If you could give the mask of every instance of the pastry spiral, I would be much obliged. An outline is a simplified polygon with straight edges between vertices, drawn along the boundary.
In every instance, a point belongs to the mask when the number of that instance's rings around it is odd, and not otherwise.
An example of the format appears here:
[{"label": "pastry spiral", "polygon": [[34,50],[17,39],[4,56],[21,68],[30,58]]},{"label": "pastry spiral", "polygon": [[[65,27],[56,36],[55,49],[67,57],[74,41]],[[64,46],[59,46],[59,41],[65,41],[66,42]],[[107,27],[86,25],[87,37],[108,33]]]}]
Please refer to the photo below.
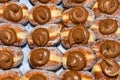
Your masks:
[{"label": "pastry spiral", "polygon": [[60,68],[60,67],[62,64],[62,54],[61,53],[57,48],[53,47],[38,47],[40,48],[36,48],[30,51],[29,56],[29,62],[32,68],[46,70],[55,70],[59,68]]},{"label": "pastry spiral", "polygon": [[93,32],[85,27],[84,25],[79,25],[69,28],[63,28],[60,34],[62,43],[62,46],[65,48],[69,48],[73,46],[79,46],[80,45],[89,46],[94,42],[96,38]]},{"label": "pastry spiral", "polygon": [[0,44],[8,45],[21,46],[22,46],[26,43],[27,39],[27,32],[24,26],[23,26],[19,24],[13,24],[7,23],[4,23],[0,24]]},{"label": "pastry spiral", "polygon": [[29,19],[30,23],[32,26],[36,26],[42,24],[51,24],[52,22],[52,24],[56,23],[61,22],[62,15],[63,9],[62,8],[57,6],[53,4],[38,4],[40,5],[35,5],[29,12]]},{"label": "pastry spiral", "polygon": [[62,25],[60,24],[45,24],[47,25],[43,25],[35,27],[34,29],[30,31],[28,38],[28,43],[31,49],[32,48],[39,47],[50,46],[54,46],[60,43],[60,34],[62,27]]},{"label": "pastry spiral", "polygon": [[9,2],[8,2],[0,5],[0,11],[1,9],[0,16],[1,14],[0,18],[0,22],[3,23],[18,23],[23,25],[27,24],[28,20],[28,10],[27,6],[21,3],[13,1]]},{"label": "pastry spiral", "polygon": [[95,58],[96,59],[94,54],[90,48],[80,46],[78,47],[73,47],[67,50],[64,54],[62,59],[63,67],[66,69],[75,70],[76,71],[87,70],[91,69],[95,62]]}]

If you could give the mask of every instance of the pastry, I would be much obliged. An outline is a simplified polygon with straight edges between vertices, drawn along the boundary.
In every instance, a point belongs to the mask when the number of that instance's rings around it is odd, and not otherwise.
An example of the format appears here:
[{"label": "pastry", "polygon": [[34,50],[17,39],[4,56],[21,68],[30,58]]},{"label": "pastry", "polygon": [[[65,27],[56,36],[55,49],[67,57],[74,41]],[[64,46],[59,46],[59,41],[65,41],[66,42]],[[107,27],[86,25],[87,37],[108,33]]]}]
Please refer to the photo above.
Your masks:
[{"label": "pastry", "polygon": [[95,64],[92,71],[96,78],[96,80],[120,80],[120,66],[115,60],[110,58],[106,58],[106,59],[100,61]]},{"label": "pastry", "polygon": [[12,69],[8,70],[0,70],[0,80],[20,80],[22,78],[22,74],[20,70],[18,69]]},{"label": "pastry", "polygon": [[76,7],[72,7],[74,8],[67,9],[63,12],[62,21],[66,26],[70,27],[80,24],[85,24],[88,28],[94,20],[95,16],[94,17],[94,13],[91,9],[83,7],[84,6],[78,6]]},{"label": "pastry", "polygon": [[22,46],[26,43],[27,39],[27,31],[26,30],[22,25],[18,24],[17,24],[3,23],[1,24],[0,25],[0,44],[8,45],[21,46]]},{"label": "pastry", "polygon": [[60,80],[95,80],[95,78],[93,74],[87,71],[77,71],[67,70],[63,70],[60,74]]},{"label": "pastry", "polygon": [[114,18],[106,17],[108,18],[99,18],[94,21],[90,28],[91,28],[91,29],[95,34],[97,39],[106,38],[107,37],[108,38],[119,39],[120,37],[120,23],[118,19]]},{"label": "pastry", "polygon": [[27,6],[19,2],[9,2],[7,3],[1,4],[0,7],[0,22],[3,23],[18,23],[24,25],[28,22],[28,10]]},{"label": "pastry", "polygon": [[92,68],[94,64],[96,59],[94,54],[92,50],[90,48],[86,47],[78,46],[80,47],[73,47],[67,50],[64,54],[62,59],[63,67],[66,69],[74,70],[79,71],[84,70],[88,70]]},{"label": "pastry", "polygon": [[37,5],[32,8],[29,12],[29,22],[32,23],[30,24],[34,26],[39,25],[47,24],[48,22],[48,24],[51,23],[56,23],[61,22],[62,14],[62,10],[64,10],[60,7],[56,5],[52,4],[39,4],[41,5]]},{"label": "pastry", "polygon": [[120,61],[120,48],[119,50],[120,46],[120,41],[119,40],[111,39],[102,39],[97,41],[93,44],[92,48],[94,52],[97,59],[98,60],[108,58],[113,58],[118,61]]},{"label": "pastry", "polygon": [[78,26],[68,28],[64,28],[61,32],[61,34],[60,32],[62,45],[64,48],[69,48],[73,46],[83,45],[86,46],[90,46],[95,40],[96,39],[94,34],[91,30],[86,28],[84,25],[76,25]]},{"label": "pastry", "polygon": [[54,73],[50,71],[40,70],[32,69],[34,70],[30,70],[26,72],[21,80],[59,80],[58,76]]},{"label": "pastry", "polygon": [[91,8],[94,4],[96,0],[63,0],[63,3],[64,7],[71,8],[69,7],[78,6],[82,6],[80,5]]},{"label": "pastry", "polygon": [[97,0],[92,8],[95,13],[96,17],[103,17],[107,16],[119,18],[120,14],[120,9],[119,0]]},{"label": "pastry", "polygon": [[6,46],[0,45],[0,69],[4,69],[4,70],[8,69],[19,66],[22,62],[23,56],[22,49],[18,47],[10,46]]},{"label": "pastry", "polygon": [[35,68],[45,70],[55,70],[61,67],[62,63],[62,53],[55,47],[40,47],[38,48],[32,49],[29,54],[28,59],[29,57],[29,62],[32,68]]},{"label": "pastry", "polygon": [[0,0],[0,3],[5,3],[11,1],[20,1],[18,0]]},{"label": "pastry", "polygon": [[39,4],[58,4],[63,0],[30,0],[31,3],[36,5]]},{"label": "pastry", "polygon": [[39,47],[50,46],[54,46],[60,43],[60,32],[62,28],[62,25],[60,24],[47,24],[45,25],[40,25],[36,27],[29,33],[28,40],[29,46],[32,48]]}]

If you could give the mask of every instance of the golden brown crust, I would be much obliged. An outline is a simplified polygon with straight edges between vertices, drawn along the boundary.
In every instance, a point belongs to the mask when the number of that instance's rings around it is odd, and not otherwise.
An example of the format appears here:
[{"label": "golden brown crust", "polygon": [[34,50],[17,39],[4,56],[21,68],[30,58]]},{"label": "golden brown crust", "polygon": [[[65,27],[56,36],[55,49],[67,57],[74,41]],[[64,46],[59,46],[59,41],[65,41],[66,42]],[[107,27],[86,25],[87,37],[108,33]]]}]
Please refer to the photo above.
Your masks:
[{"label": "golden brown crust", "polygon": [[37,44],[36,46],[32,39],[32,35],[33,31],[39,28],[44,28],[48,30],[49,34],[49,40],[47,44],[45,45],[48,46],[54,46],[58,44],[59,44],[60,40],[60,32],[62,28],[62,25],[60,24],[45,24],[47,25],[43,25],[35,27],[29,34],[28,38],[28,42],[30,47],[33,48],[37,47]]},{"label": "golden brown crust", "polygon": [[[88,80],[95,80],[95,78],[93,74],[87,71],[77,71],[81,76],[81,80],[85,80],[83,79]],[[65,73],[71,70],[64,70],[60,73],[60,80],[63,80],[61,78],[62,78],[64,74],[67,74]]]},{"label": "golden brown crust", "polygon": [[30,58],[31,54],[33,50],[38,49],[45,49],[49,50],[50,55],[49,60],[45,65],[33,67],[36,68],[44,70],[55,70],[61,67],[62,63],[62,54],[57,48],[53,47],[47,47],[49,48],[46,47],[42,48],[44,47],[40,48],[41,47],[37,48],[36,48],[31,51],[28,56],[29,56],[29,62],[31,65]]},{"label": "golden brown crust", "polygon": [[[91,29],[95,34],[97,39],[106,38],[107,37],[108,38],[119,39],[120,37],[120,24],[119,19],[115,18],[107,17],[103,18],[97,18],[93,23],[90,28],[91,28]],[[100,33],[99,29],[99,25],[100,21],[104,20],[105,19],[112,19],[117,21],[118,28],[117,29],[114,33],[107,35],[103,35],[105,34]]]},{"label": "golden brown crust", "polygon": [[[72,27],[77,25],[78,24],[74,24],[70,19],[70,15],[69,17],[70,11],[74,8],[69,8],[71,9],[67,9],[63,12],[62,21],[67,27]],[[94,17],[94,12],[88,8],[84,8],[88,11],[88,15],[87,20],[84,20],[86,21],[79,23],[81,24],[85,24],[85,26],[89,27],[92,23],[94,21],[95,15]]]},{"label": "golden brown crust", "polygon": [[[95,42],[92,46],[92,48],[94,52],[97,59],[98,60],[104,59],[105,58],[100,51],[100,47],[106,40],[115,41],[118,43],[120,43],[120,41],[114,39],[110,39],[108,38],[106,39],[102,39]],[[115,59],[116,61],[120,61],[120,56],[119,54],[116,58],[115,56]]]},{"label": "golden brown crust", "polygon": [[105,80],[103,79],[108,80],[119,80],[120,78],[120,74],[119,72],[118,76],[111,78],[113,77],[109,77],[105,75],[102,71],[101,66],[100,68],[100,63],[102,61],[97,62],[93,67],[92,72],[95,76],[95,78],[98,80]]},{"label": "golden brown crust", "polygon": [[0,53],[5,52],[9,52],[13,57],[13,63],[12,67],[15,67],[21,64],[23,59],[23,56],[22,49],[17,47],[11,46],[5,46],[1,45],[0,48]]},{"label": "golden brown crust", "polygon": [[50,24],[48,23],[52,24],[50,23],[56,23],[61,22],[62,12],[63,11],[62,8],[57,6],[53,4],[41,4],[34,6],[29,12],[29,20],[31,24],[31,25],[35,26],[40,24],[38,23],[34,20],[32,13],[33,15],[33,11],[36,7],[41,6],[45,6],[49,8],[51,13],[51,18],[49,22],[46,23]]},{"label": "golden brown crust", "polygon": [[4,80],[2,79],[10,77],[13,78],[15,80],[20,80],[22,78],[22,74],[20,70],[18,69],[11,69],[9,70],[0,70],[0,80]]},{"label": "golden brown crust", "polygon": [[[70,31],[72,28],[72,27],[68,28],[63,28],[63,29],[60,34],[61,38],[62,46],[65,48],[69,48],[73,46],[78,46],[82,44],[72,44],[74,45],[70,46],[68,39]],[[90,34],[90,36],[87,44],[83,45],[84,46],[89,46],[94,42],[96,38],[93,32],[89,29],[88,30]]]},{"label": "golden brown crust", "polygon": [[98,2],[95,2],[94,6],[92,8],[93,12],[94,11],[97,18],[100,17],[106,17],[106,16],[119,18],[120,10],[120,5],[119,5],[117,10],[112,14],[106,14],[99,11],[98,6]]},{"label": "golden brown crust", "polygon": [[40,70],[33,69],[28,71],[27,71],[24,76],[23,76],[21,80],[29,80],[30,77],[36,74],[40,74],[44,75],[47,79],[45,80],[59,80],[58,76],[54,73],[50,71]]},{"label": "golden brown crust", "polygon": [[[25,27],[19,24],[13,24],[7,23],[3,23],[1,24],[0,25],[0,31],[4,30],[5,29],[10,28],[14,30],[15,31],[17,40],[12,44],[10,45],[18,46],[22,46],[26,43],[27,39],[27,32],[25,28],[23,28]],[[3,44],[3,41],[2,43],[0,39],[0,44]]]},{"label": "golden brown crust", "polygon": [[94,54],[92,50],[89,48],[80,46],[78,47],[72,47],[72,48],[67,50],[64,54],[63,58],[62,59],[63,67],[66,69],[68,69],[67,64],[67,57],[69,54],[69,52],[75,51],[79,51],[83,53],[84,53],[86,64],[85,68],[82,70],[87,70],[91,69],[95,62],[95,58],[96,59]]},{"label": "golden brown crust", "polygon": [[60,0],[49,0],[49,2],[45,3],[40,2],[40,0],[29,0],[33,3],[32,4],[36,5],[39,4],[58,4],[62,1]]},{"label": "golden brown crust", "polygon": [[72,0],[63,0],[63,3],[65,7],[69,8],[75,6],[83,6],[91,8],[95,2],[97,0],[85,0],[84,2],[78,3],[73,3]]},{"label": "golden brown crust", "polygon": [[17,22],[17,23],[24,25],[28,22],[28,10],[27,6],[19,2],[7,2],[9,3],[5,3],[0,5],[0,22],[9,23],[16,23],[16,22],[8,21],[10,20],[5,19],[3,15],[3,11],[5,10],[6,6],[11,5],[9,4],[14,4],[14,3],[18,5],[22,8],[23,16],[21,20]]}]

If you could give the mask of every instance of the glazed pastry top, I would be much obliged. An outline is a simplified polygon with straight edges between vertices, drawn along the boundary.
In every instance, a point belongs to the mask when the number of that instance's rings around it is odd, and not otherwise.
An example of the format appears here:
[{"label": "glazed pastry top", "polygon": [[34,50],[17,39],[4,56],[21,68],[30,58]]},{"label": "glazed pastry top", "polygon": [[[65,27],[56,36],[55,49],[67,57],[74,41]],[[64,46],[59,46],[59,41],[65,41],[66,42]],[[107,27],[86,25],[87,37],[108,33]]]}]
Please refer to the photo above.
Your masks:
[{"label": "glazed pastry top", "polygon": [[33,10],[33,16],[34,20],[40,24],[44,24],[48,22],[51,18],[51,13],[50,9],[46,6],[41,6],[41,5],[37,7]]},{"label": "glazed pastry top", "polygon": [[81,3],[85,1],[86,0],[72,0],[72,2],[79,3]]},{"label": "glazed pastry top", "polygon": [[82,70],[86,65],[86,63],[85,58],[83,53],[79,51],[72,51],[72,53],[71,51],[67,57],[67,65],[69,69],[74,70]]},{"label": "glazed pastry top", "polygon": [[39,28],[35,30],[32,35],[33,42],[38,46],[42,46],[41,47],[46,45],[48,43],[49,39],[49,33],[47,29],[43,28]]},{"label": "glazed pastry top", "polygon": [[69,33],[69,41],[70,45],[77,44],[87,44],[89,39],[90,34],[86,27],[82,25],[81,26],[77,26],[71,29]]},{"label": "glazed pastry top", "polygon": [[115,41],[109,40],[107,40],[103,42],[100,47],[100,51],[104,57],[109,58],[113,58],[117,57],[120,53],[120,48],[119,50],[120,46],[120,43],[119,43]]},{"label": "glazed pastry top", "polygon": [[105,34],[103,35],[108,35],[114,33],[115,33],[118,28],[118,25],[116,20],[110,19],[103,19],[105,20],[101,20],[99,23],[99,29],[100,33]]},{"label": "glazed pastry top", "polygon": [[47,80],[45,76],[41,74],[35,74],[31,76],[29,80]]},{"label": "glazed pastry top", "polygon": [[3,69],[10,69],[12,67],[13,63],[13,57],[9,52],[5,51],[1,53],[0,54],[0,68]]},{"label": "glazed pastry top", "polygon": [[17,40],[16,36],[16,32],[11,28],[7,28],[3,29],[0,33],[0,39],[4,44],[8,45],[12,44]]},{"label": "glazed pastry top", "polygon": [[51,0],[38,0],[42,3],[47,3]]},{"label": "glazed pastry top", "polygon": [[102,12],[108,14],[113,14],[117,9],[119,5],[119,1],[117,0],[98,0],[98,9]]},{"label": "glazed pastry top", "polygon": [[85,21],[88,17],[88,13],[89,14],[87,10],[85,10],[87,9],[81,6],[77,7],[72,8],[72,9],[69,14],[70,18],[70,19],[73,23],[78,24]]},{"label": "glazed pastry top", "polygon": [[7,6],[6,7],[4,11],[3,10],[3,14],[4,18],[10,21],[16,22],[20,21],[23,17],[23,15],[22,8],[18,5],[14,3],[11,4]]},{"label": "glazed pastry top", "polygon": [[67,72],[63,75],[63,76],[61,80],[82,80],[79,73],[76,71],[69,71]]},{"label": "glazed pastry top", "polygon": [[42,66],[44,65],[49,61],[50,53],[48,49],[36,49],[34,50],[33,50],[30,56],[30,60],[31,64],[33,67]]},{"label": "glazed pastry top", "polygon": [[110,59],[108,58],[104,60],[100,63],[101,67],[102,70],[104,74],[110,77],[113,77],[118,75],[120,70],[120,67],[118,63],[113,59]]}]

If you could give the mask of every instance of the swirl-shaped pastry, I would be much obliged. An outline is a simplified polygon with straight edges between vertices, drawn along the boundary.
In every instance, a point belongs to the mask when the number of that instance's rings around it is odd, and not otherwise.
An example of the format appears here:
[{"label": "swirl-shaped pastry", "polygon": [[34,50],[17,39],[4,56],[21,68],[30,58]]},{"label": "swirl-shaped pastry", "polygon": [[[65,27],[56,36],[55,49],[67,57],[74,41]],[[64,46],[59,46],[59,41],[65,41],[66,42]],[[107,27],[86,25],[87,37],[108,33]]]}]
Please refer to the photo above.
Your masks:
[{"label": "swirl-shaped pastry", "polygon": [[114,58],[118,56],[120,53],[120,49],[119,51],[120,45],[120,43],[119,43],[115,41],[110,40],[106,40],[101,44],[100,48],[100,52],[106,57]]},{"label": "swirl-shaped pastry", "polygon": [[45,48],[41,49],[37,49],[31,52],[31,56],[30,59],[31,65],[37,67],[38,66],[42,66],[46,64],[49,60],[50,56],[50,53],[48,49],[43,49]]},{"label": "swirl-shaped pastry", "polygon": [[29,0],[33,3],[32,4],[36,5],[41,4],[58,4],[63,0]]},{"label": "swirl-shaped pastry", "polygon": [[36,70],[35,69],[27,71],[21,80],[59,80],[58,76],[54,73],[50,71],[40,70]]},{"label": "swirl-shaped pastry", "polygon": [[61,22],[62,15],[62,11],[63,9],[53,4],[41,4],[43,5],[40,4],[35,6],[30,10],[29,15],[29,20],[32,26],[34,26],[44,24],[51,23],[49,24],[53,23],[56,23]]},{"label": "swirl-shaped pastry", "polygon": [[113,14],[117,9],[119,5],[119,1],[117,0],[99,0],[98,3],[98,9],[102,12],[108,14]]},{"label": "swirl-shaped pastry", "polygon": [[79,25],[77,26],[76,26],[72,28],[64,28],[61,33],[62,46],[65,48],[69,48],[73,46],[84,45],[88,46],[92,44],[95,40],[95,36],[93,32],[85,27],[84,25]]},{"label": "swirl-shaped pastry", "polygon": [[3,15],[5,19],[10,20],[8,21],[19,22],[23,17],[23,15],[22,8],[18,5],[14,3],[12,4],[11,4],[7,6],[6,7],[4,11],[3,10]]},{"label": "swirl-shaped pastry", "polygon": [[91,10],[82,6],[78,6],[76,7],[72,7],[74,8],[67,9],[63,12],[62,21],[66,26],[71,27],[72,27],[79,24],[85,24],[88,28],[94,20],[95,16],[94,17],[94,12]]},{"label": "swirl-shaped pastry", "polygon": [[40,24],[44,24],[48,22],[49,22],[49,21],[51,18],[51,13],[49,8],[45,6],[40,6],[36,7],[33,11],[33,16],[34,20]]},{"label": "swirl-shaped pastry", "polygon": [[99,29],[100,33],[105,34],[103,35],[108,35],[116,32],[118,27],[117,21],[112,19],[103,19],[105,20],[101,20],[99,23]]},{"label": "swirl-shaped pastry", "polygon": [[96,1],[97,0],[63,0],[63,3],[64,7],[68,8],[78,6],[83,6],[91,8]]},{"label": "swirl-shaped pastry", "polygon": [[3,51],[5,52],[0,53],[0,68],[5,69],[10,69],[12,67],[13,63],[13,55],[10,54],[12,53],[7,52]]},{"label": "swirl-shaped pastry", "polygon": [[94,5],[93,8],[92,8],[95,13],[95,14],[97,18],[100,17],[106,17],[104,16],[114,17],[118,18],[119,16],[120,11],[118,10],[120,9],[119,0],[97,0]]},{"label": "swirl-shaped pastry", "polygon": [[48,25],[44,25],[38,26],[31,31],[28,37],[28,41],[30,48],[40,47],[49,46],[53,46],[59,44],[60,40],[60,32],[62,28],[62,25],[60,24],[46,24]]},{"label": "swirl-shaped pastry", "polygon": [[48,44],[49,38],[49,33],[47,29],[43,28],[39,28],[35,30],[34,31],[32,35],[33,42],[38,46],[43,47],[41,46],[46,46],[47,42]]},{"label": "swirl-shaped pastry", "polygon": [[11,69],[9,70],[0,70],[0,80],[20,80],[22,77],[22,72],[18,69]]},{"label": "swirl-shaped pastry", "polygon": [[26,43],[27,39],[27,32],[25,28],[21,25],[19,24],[15,24],[3,23],[1,24],[0,25],[0,44],[8,45],[21,46],[22,46]]},{"label": "swirl-shaped pastry", "polygon": [[95,56],[91,49],[87,48],[88,47],[84,47],[78,46],[80,47],[74,47],[70,49],[65,52],[63,58],[62,57],[63,66],[66,70],[67,69],[78,71],[83,70],[87,70],[91,69],[95,62]]},{"label": "swirl-shaped pastry", "polygon": [[107,58],[103,60],[96,63],[93,67],[92,71],[94,74],[97,80],[104,80],[102,79],[109,80],[116,80],[120,78],[120,73],[119,75],[120,71],[120,64],[119,66],[118,61],[117,63],[114,59],[110,58]]},{"label": "swirl-shaped pastry", "polygon": [[120,37],[120,30],[119,32],[120,27],[119,20],[116,18],[112,18],[108,17],[106,18],[97,18],[93,23],[90,28],[91,28],[91,29],[95,34],[97,39],[106,38],[107,37],[108,38],[119,39]]},{"label": "swirl-shaped pastry", "polygon": [[68,36],[69,42],[70,45],[77,44],[82,44],[80,45],[85,44],[87,44],[90,37],[90,33],[89,32],[85,26],[79,26],[72,28],[70,32],[69,33],[69,38]]},{"label": "swirl-shaped pastry", "polygon": [[69,15],[70,19],[73,23],[78,24],[85,21],[88,17],[88,12],[84,7],[80,6],[79,7],[75,7],[70,11]]},{"label": "swirl-shaped pastry", "polygon": [[0,69],[6,69],[4,70],[9,69],[15,67],[21,64],[23,57],[22,49],[17,47],[9,46],[0,46]]},{"label": "swirl-shaped pastry", "polygon": [[119,57],[120,59],[120,49],[119,51],[120,46],[120,42],[118,40],[110,39],[100,39],[102,40],[98,40],[97,43],[96,41],[92,47],[93,51],[94,50],[97,60],[103,59],[106,58],[113,58],[117,60],[118,61],[120,61]]},{"label": "swirl-shaped pastry", "polygon": [[95,78],[92,73],[91,73],[87,71],[74,71],[70,70],[72,71],[68,70],[63,70],[60,74],[60,80],[84,80],[82,79],[89,80],[95,80]]},{"label": "swirl-shaped pastry", "polygon": [[[78,51],[73,51],[70,53],[69,54],[67,57],[67,65],[69,69],[74,70],[83,70],[81,69],[85,68],[86,64],[85,58],[83,54],[84,53],[82,53]],[[82,65],[81,66],[81,64],[82,64]]]},{"label": "swirl-shaped pastry", "polygon": [[5,23],[17,23],[25,25],[28,21],[28,10],[27,6],[23,4],[18,2],[13,1],[11,2],[10,2],[0,5],[0,9],[2,12],[0,14],[1,15],[3,16],[0,16],[0,22]]},{"label": "swirl-shaped pastry", "polygon": [[103,60],[100,65],[101,65],[101,68],[105,75],[106,74],[108,76],[113,77],[118,75],[120,71],[120,66],[119,65],[115,60],[111,59],[108,58],[108,59]]},{"label": "swirl-shaped pastry", "polygon": [[15,33],[14,29],[10,28],[5,28],[7,29],[3,29],[0,33],[0,40],[1,40],[3,44],[9,45],[13,44],[16,40],[16,31]]},{"label": "swirl-shaped pastry", "polygon": [[47,47],[49,48],[46,47],[42,48],[44,47],[40,48],[36,48],[30,51],[29,56],[29,62],[32,68],[34,68],[46,70],[55,70],[59,68],[61,66],[62,62],[61,63],[62,55],[61,53],[57,48],[53,47]]}]

